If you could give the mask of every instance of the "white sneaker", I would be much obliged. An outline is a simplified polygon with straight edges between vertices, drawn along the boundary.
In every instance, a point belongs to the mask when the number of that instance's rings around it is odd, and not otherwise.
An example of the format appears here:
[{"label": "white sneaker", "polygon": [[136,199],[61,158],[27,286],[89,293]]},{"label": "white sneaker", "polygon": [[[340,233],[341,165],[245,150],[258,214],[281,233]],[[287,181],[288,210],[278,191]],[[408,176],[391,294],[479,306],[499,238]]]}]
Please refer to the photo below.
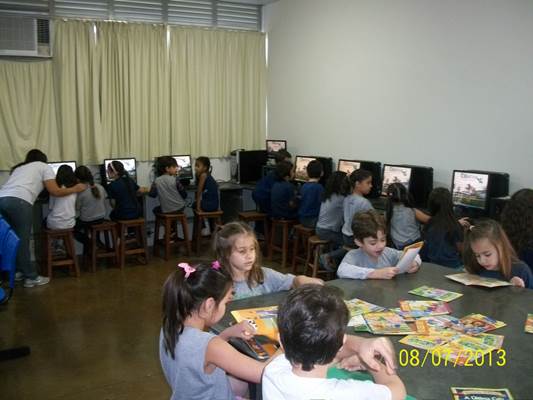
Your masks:
[{"label": "white sneaker", "polygon": [[17,273],[16,271],[15,277],[15,281],[20,282],[18,281],[23,281],[25,277],[23,273],[19,271]]},{"label": "white sneaker", "polygon": [[37,286],[47,285],[50,281],[50,277],[38,276],[34,279],[25,279],[24,283],[24,287],[29,288]]}]

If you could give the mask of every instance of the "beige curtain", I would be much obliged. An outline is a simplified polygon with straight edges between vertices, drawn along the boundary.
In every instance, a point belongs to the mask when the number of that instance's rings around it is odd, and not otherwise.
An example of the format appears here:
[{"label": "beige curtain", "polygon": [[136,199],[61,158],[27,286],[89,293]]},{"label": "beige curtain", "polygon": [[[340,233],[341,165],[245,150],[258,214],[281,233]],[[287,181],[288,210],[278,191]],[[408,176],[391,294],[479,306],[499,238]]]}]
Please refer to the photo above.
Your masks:
[{"label": "beige curtain", "polygon": [[37,62],[14,62],[0,61],[0,169],[7,170],[24,159],[26,152],[35,147],[42,149],[52,158],[58,157],[60,154],[58,141],[52,66],[51,61]]},{"label": "beige curtain", "polygon": [[55,21],[54,57],[52,62],[24,63],[0,62],[0,132],[6,144],[1,151],[0,168],[5,169],[22,160],[27,150],[34,147],[42,148],[53,159],[72,159],[81,163],[96,164],[106,157],[133,156],[140,160],[149,160],[158,155],[190,153],[194,156],[226,156],[233,148],[262,149],[265,136],[266,68],[264,34],[256,32],[239,32],[131,23],[72,21]]}]

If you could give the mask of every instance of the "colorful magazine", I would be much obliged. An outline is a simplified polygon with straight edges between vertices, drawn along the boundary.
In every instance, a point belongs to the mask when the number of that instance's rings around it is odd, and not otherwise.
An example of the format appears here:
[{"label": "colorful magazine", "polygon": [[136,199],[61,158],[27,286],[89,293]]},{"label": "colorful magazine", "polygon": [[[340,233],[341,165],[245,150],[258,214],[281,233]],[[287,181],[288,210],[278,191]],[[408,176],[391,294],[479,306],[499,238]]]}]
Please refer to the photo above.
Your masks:
[{"label": "colorful magazine", "polygon": [[429,328],[429,334],[439,334],[442,332],[451,331],[455,333],[460,329],[450,330],[454,326],[459,327],[463,326],[458,318],[448,315],[442,315],[438,316],[431,316],[422,318],[419,320],[426,322]]},{"label": "colorful magazine", "polygon": [[514,400],[509,390],[505,388],[500,388],[496,389],[490,388],[476,388],[456,387],[452,387],[451,389],[453,397],[453,400]]},{"label": "colorful magazine", "polygon": [[353,299],[345,301],[347,307],[350,313],[350,316],[354,316],[372,312],[377,312],[385,310],[385,308],[359,299],[355,298]]},{"label": "colorful magazine", "polygon": [[527,317],[525,324],[525,332],[528,333],[533,333],[533,314],[528,314]]},{"label": "colorful magazine", "polygon": [[460,273],[458,274],[446,275],[446,277],[450,279],[468,286],[473,285],[481,286],[491,288],[503,286],[509,286],[512,284],[509,282],[495,279],[491,278],[482,277],[478,275],[466,273]]},{"label": "colorful magazine", "polygon": [[[275,353],[279,346],[278,339],[278,330],[276,321],[277,317],[277,306],[265,307],[230,311],[232,315],[238,323],[246,319],[255,329],[255,336],[249,340],[232,339],[232,342],[242,342],[247,348],[244,349],[248,354],[250,350],[254,356],[260,359],[266,359]],[[238,348],[243,347],[237,345]]]},{"label": "colorful magazine", "polygon": [[476,338],[465,335],[459,335],[459,336],[445,344],[433,349],[433,353],[438,355],[441,358],[445,360],[451,365],[455,366],[457,365],[461,366],[466,364],[469,365],[475,362],[477,359],[494,350],[494,347],[486,345]]},{"label": "colorful magazine", "polygon": [[405,313],[410,313],[414,318],[419,317],[433,315],[438,315],[449,314],[451,311],[451,309],[447,303],[440,301],[432,301],[434,300],[427,301],[403,300],[399,302],[401,311]]},{"label": "colorful magazine", "polygon": [[380,312],[364,314],[365,321],[374,334],[391,335],[402,335],[415,333],[415,331],[407,325],[403,318],[396,313],[388,311],[389,312]]},{"label": "colorful magazine", "polygon": [[360,332],[371,332],[369,327],[368,326],[364,317],[362,314],[352,316],[348,323],[348,326],[353,328],[355,331]]},{"label": "colorful magazine", "polygon": [[463,333],[471,335],[477,335],[481,333],[497,329],[506,326],[504,322],[496,320],[481,314],[477,314],[473,313],[466,316],[460,319],[462,326],[451,326],[452,329],[455,329]]},{"label": "colorful magazine", "polygon": [[437,300],[447,302],[454,300],[462,296],[462,294],[437,288],[431,287],[425,285],[418,288],[412,290],[407,293],[413,294],[419,296]]},{"label": "colorful magazine", "polygon": [[430,351],[434,349],[447,343],[457,337],[458,334],[455,332],[444,332],[439,335],[408,335],[401,339],[399,342],[413,347],[421,349]]},{"label": "colorful magazine", "polygon": [[502,335],[498,335],[483,333],[476,336],[475,337],[475,338],[481,341],[485,344],[495,348],[495,349],[499,349],[503,346],[504,336]]}]

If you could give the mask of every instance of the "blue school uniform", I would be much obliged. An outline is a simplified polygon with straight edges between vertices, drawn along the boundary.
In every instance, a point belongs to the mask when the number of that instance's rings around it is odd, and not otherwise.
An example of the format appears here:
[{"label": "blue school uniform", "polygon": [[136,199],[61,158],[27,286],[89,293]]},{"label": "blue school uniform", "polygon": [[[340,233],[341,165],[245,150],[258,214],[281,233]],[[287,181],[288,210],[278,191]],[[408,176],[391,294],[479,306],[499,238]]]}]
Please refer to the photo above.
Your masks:
[{"label": "blue school uniform", "polygon": [[115,207],[110,214],[110,218],[114,220],[122,219],[126,220],[139,218],[141,215],[141,208],[137,199],[137,191],[139,190],[139,186],[129,177],[122,176],[114,180],[107,186],[107,190],[109,197],[115,200]]},{"label": "blue school uniform", "polygon": [[319,215],[322,195],[324,188],[320,183],[314,182],[307,182],[300,188],[300,202],[298,212],[299,219],[301,223],[311,228],[314,228]]},{"label": "blue school uniform", "polygon": [[[533,289],[533,276],[531,271],[527,265],[521,261],[517,261],[512,264],[511,269],[511,278],[516,276],[520,278],[524,281],[525,287],[529,289]],[[483,270],[480,272],[480,276],[502,280],[507,280],[504,276],[500,271],[495,271]]]},{"label": "blue school uniform", "polygon": [[284,180],[275,182],[272,188],[271,195],[271,215],[273,218],[292,219],[296,219],[298,215],[298,212],[296,208],[291,208],[289,204],[294,198],[294,186],[290,183]]},{"label": "blue school uniform", "polygon": [[218,186],[214,178],[209,174],[207,176],[202,194],[200,206],[203,211],[208,212],[217,211],[219,208],[219,197]]},{"label": "blue school uniform", "polygon": [[252,196],[260,211],[269,214],[271,213],[271,191],[274,184],[276,180],[276,175],[274,171],[272,171],[258,181],[254,190]]}]

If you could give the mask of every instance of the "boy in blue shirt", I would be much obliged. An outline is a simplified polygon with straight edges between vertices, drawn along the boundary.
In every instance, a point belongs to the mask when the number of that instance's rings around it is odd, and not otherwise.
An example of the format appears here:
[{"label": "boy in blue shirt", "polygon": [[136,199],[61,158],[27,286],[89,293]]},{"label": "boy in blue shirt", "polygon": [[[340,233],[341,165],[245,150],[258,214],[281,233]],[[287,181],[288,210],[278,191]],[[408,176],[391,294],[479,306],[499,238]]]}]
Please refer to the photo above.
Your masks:
[{"label": "boy in blue shirt", "polygon": [[[261,178],[257,183],[252,193],[252,197],[255,202],[257,206],[259,211],[264,213],[271,214],[271,191],[274,184],[276,180],[276,175],[275,170],[270,172]],[[292,164],[292,157],[290,153],[282,149],[276,153],[275,157],[276,165],[281,162],[284,161],[288,162]]]},{"label": "boy in blue shirt", "polygon": [[321,200],[324,188],[320,183],[318,183],[323,174],[323,166],[318,160],[314,160],[308,163],[306,170],[309,180],[300,188],[300,204],[298,214],[300,223],[306,227],[314,229],[315,228],[320,210]]},{"label": "boy in blue shirt", "polygon": [[286,161],[282,161],[276,165],[276,181],[273,186],[271,192],[271,217],[279,219],[297,219],[298,216],[297,201],[295,194],[295,187],[290,183],[292,168],[292,164]]}]

